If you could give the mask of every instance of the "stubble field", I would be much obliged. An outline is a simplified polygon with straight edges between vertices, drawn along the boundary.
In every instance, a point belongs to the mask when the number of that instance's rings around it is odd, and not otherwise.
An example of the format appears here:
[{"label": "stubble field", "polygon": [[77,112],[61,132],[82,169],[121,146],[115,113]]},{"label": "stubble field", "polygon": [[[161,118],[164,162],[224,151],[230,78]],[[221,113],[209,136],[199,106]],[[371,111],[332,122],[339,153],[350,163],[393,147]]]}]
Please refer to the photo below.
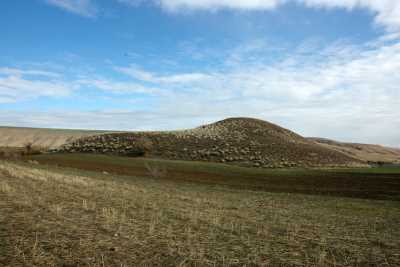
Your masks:
[{"label": "stubble field", "polygon": [[163,175],[150,177],[121,175],[39,165],[35,162],[28,163],[1,161],[0,166],[0,266],[396,266],[400,265],[400,206],[398,201],[365,199],[290,193],[267,192],[263,190],[251,190],[215,184],[171,179]]}]

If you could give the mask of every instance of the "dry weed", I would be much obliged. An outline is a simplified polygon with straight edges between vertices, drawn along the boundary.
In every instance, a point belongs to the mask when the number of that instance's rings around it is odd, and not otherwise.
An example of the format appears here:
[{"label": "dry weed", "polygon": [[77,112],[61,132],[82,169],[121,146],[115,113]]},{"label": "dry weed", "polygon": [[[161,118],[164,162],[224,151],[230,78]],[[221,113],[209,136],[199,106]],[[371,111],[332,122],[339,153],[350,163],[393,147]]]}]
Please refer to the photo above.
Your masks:
[{"label": "dry weed", "polygon": [[165,167],[154,164],[152,164],[146,163],[145,165],[146,169],[151,177],[156,178],[165,178],[167,175],[167,170]]}]

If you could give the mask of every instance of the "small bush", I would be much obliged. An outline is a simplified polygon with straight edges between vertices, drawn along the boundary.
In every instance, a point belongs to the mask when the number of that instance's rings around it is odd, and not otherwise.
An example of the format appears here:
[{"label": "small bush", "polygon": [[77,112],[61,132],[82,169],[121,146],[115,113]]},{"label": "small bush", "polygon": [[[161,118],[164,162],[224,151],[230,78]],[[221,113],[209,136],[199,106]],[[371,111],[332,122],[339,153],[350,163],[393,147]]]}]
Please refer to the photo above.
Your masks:
[{"label": "small bush", "polygon": [[23,150],[21,154],[23,155],[21,156],[38,155],[43,153],[41,152],[47,150],[38,146],[33,146],[33,143],[29,142],[24,145]]},{"label": "small bush", "polygon": [[33,143],[31,142],[29,142],[24,145],[24,149],[26,154],[30,154],[31,150],[32,152]]},{"label": "small bush", "polygon": [[135,149],[137,150],[132,150],[127,153],[123,154],[126,156],[131,157],[141,157],[145,156],[146,153],[144,153],[146,152],[140,149]]},{"label": "small bush", "polygon": [[145,137],[141,137],[136,140],[135,141],[133,147],[129,151],[124,153],[125,156],[132,157],[143,157],[147,155],[151,150],[153,146],[153,144],[151,140],[149,138]]},{"label": "small bush", "polygon": [[141,152],[142,156],[144,156],[150,152],[153,146],[153,143],[149,138],[145,137],[140,137],[136,142],[135,146],[137,149],[137,150]]}]

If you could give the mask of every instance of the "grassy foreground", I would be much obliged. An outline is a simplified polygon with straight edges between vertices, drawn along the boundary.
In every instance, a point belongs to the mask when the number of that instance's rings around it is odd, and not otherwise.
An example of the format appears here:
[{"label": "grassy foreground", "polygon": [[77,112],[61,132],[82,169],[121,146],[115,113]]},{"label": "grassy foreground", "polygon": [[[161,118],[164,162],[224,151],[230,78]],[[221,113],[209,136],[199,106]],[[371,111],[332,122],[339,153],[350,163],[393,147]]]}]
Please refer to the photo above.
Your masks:
[{"label": "grassy foreground", "polygon": [[19,163],[4,162],[0,163],[0,266],[400,266],[400,206],[398,201],[346,198],[257,191],[230,188],[212,184],[201,184],[185,181],[121,176]]}]

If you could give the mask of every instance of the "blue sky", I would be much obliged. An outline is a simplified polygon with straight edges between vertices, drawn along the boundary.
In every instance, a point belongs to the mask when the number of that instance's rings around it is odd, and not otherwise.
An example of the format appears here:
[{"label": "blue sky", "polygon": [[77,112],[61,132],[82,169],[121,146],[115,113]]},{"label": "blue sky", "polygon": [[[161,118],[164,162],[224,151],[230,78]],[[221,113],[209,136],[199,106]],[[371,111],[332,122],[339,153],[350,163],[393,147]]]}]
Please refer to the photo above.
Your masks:
[{"label": "blue sky", "polygon": [[159,130],[189,128],[228,117],[239,116],[255,117],[279,124],[306,136],[320,136],[344,141],[361,142],[400,146],[400,6],[400,2],[395,0],[182,0],[15,0],[0,2],[0,125],[65,128],[132,130]]}]

